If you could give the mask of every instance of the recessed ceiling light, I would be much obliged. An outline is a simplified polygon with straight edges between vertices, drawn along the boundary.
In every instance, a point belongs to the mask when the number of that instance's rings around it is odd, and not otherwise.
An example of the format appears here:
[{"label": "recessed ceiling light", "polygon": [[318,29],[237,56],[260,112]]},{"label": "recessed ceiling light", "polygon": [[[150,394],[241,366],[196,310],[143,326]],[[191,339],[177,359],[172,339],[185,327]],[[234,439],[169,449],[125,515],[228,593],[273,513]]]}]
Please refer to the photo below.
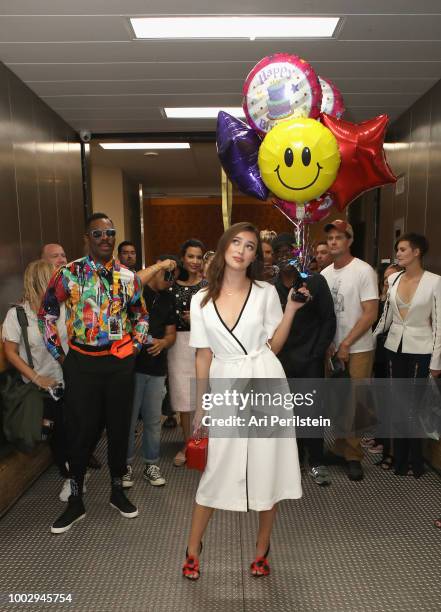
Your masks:
[{"label": "recessed ceiling light", "polygon": [[164,108],[165,113],[168,118],[216,118],[220,110],[224,111],[236,117],[244,117],[245,115],[242,107],[173,107],[171,108]]},{"label": "recessed ceiling light", "polygon": [[171,142],[144,143],[140,142],[128,143],[120,142],[122,143],[98,143],[103,149],[112,150],[144,150],[148,149],[152,150],[159,149],[190,149],[190,144],[186,142],[173,143]]},{"label": "recessed ceiling light", "polygon": [[231,17],[183,17],[161,18],[157,17],[139,18],[129,18],[136,37],[140,39],[177,39],[194,38],[207,39],[211,38],[222,39],[236,38],[253,40],[257,38],[275,39],[280,38],[308,38],[329,37],[333,36],[340,18],[336,17],[299,17],[295,16],[259,17],[229,16]]}]

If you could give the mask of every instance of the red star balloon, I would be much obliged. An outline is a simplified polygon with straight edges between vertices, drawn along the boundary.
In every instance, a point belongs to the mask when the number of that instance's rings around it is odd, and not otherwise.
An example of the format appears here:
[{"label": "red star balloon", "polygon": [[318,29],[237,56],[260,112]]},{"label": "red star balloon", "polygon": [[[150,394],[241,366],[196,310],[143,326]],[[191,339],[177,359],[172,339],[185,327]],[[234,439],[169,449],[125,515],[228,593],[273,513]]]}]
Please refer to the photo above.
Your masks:
[{"label": "red star balloon", "polygon": [[322,119],[323,124],[331,131],[337,140],[341,158],[341,165],[336,179],[328,190],[334,198],[335,206],[341,211],[352,201],[366,191],[390,183],[394,183],[397,179],[387,164],[383,148],[384,135],[388,120],[387,115],[382,115],[359,124],[355,124],[323,114]]}]

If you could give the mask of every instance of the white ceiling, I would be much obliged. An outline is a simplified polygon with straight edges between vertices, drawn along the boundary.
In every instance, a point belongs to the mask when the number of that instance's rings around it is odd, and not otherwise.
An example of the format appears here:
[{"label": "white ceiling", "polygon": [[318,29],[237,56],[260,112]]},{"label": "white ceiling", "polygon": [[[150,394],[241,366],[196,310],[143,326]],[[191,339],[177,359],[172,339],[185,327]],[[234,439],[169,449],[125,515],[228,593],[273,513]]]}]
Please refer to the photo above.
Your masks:
[{"label": "white ceiling", "polygon": [[[161,109],[166,106],[240,106],[243,79],[263,56],[277,52],[297,54],[309,61],[319,74],[333,80],[343,93],[349,120],[360,121],[385,112],[394,120],[441,78],[441,0],[241,0],[221,0],[159,0],[0,0],[0,59],[75,129],[105,134],[160,132],[215,132],[215,120],[166,120]],[[184,41],[134,41],[128,20],[129,16],[214,15],[224,14],[340,16],[343,20],[335,40]],[[121,167],[131,179],[144,183],[145,193],[186,194],[218,194],[220,166],[213,143],[193,143],[189,151],[161,151],[157,159],[145,158],[141,152],[101,151],[95,143],[92,147],[92,162],[100,165]]]},{"label": "white ceiling", "polygon": [[[333,80],[343,93],[349,118],[358,121],[386,112],[394,120],[441,78],[441,0],[275,0],[271,3],[266,0],[226,0],[219,2],[174,0],[0,0],[0,59],[73,127],[97,133],[195,131],[211,131],[215,129],[215,120],[167,120],[160,111],[163,106],[240,106],[242,84],[249,70],[264,56],[276,52],[287,52],[300,55],[309,61],[318,73]],[[336,40],[180,41],[133,41],[128,16],[219,14],[219,8],[225,14],[261,14],[336,15],[344,18]]]}]

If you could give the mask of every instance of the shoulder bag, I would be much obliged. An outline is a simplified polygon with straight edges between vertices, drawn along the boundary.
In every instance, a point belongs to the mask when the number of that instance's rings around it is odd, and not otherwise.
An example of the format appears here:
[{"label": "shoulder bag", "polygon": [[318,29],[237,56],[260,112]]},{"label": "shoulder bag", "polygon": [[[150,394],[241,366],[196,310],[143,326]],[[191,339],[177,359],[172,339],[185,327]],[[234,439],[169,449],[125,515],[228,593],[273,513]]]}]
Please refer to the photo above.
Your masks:
[{"label": "shoulder bag", "polygon": [[[32,382],[24,383],[19,372],[16,371],[7,375],[5,384],[1,391],[1,396],[3,403],[3,427],[5,438],[22,452],[31,452],[37,442],[41,441],[44,393],[39,390]],[[16,306],[17,316],[22,332],[29,366],[34,367],[28,336],[28,321],[23,306]]]}]

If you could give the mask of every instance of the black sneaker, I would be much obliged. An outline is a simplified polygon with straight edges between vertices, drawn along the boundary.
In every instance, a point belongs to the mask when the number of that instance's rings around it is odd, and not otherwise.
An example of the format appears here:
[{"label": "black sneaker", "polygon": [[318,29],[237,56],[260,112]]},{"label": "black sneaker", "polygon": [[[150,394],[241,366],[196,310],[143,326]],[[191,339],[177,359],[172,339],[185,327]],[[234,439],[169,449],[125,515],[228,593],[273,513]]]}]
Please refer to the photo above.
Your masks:
[{"label": "black sneaker", "polygon": [[51,527],[51,532],[55,534],[63,533],[69,530],[75,522],[82,520],[86,515],[85,508],[81,497],[77,496],[70,496],[68,500],[68,506],[64,513],[55,521]]},{"label": "black sneaker", "polygon": [[112,491],[110,501],[110,505],[114,508],[118,510],[123,517],[128,518],[134,518],[138,516],[138,511],[137,507],[132,504],[127,498],[122,488],[112,488]]},{"label": "black sneaker", "polygon": [[363,479],[363,470],[360,462],[358,461],[347,461],[347,468],[348,478],[352,481],[359,481]]},{"label": "black sneaker", "polygon": [[147,464],[143,471],[143,476],[151,485],[156,486],[162,486],[166,484],[166,480],[162,475],[158,466],[153,464]]}]

